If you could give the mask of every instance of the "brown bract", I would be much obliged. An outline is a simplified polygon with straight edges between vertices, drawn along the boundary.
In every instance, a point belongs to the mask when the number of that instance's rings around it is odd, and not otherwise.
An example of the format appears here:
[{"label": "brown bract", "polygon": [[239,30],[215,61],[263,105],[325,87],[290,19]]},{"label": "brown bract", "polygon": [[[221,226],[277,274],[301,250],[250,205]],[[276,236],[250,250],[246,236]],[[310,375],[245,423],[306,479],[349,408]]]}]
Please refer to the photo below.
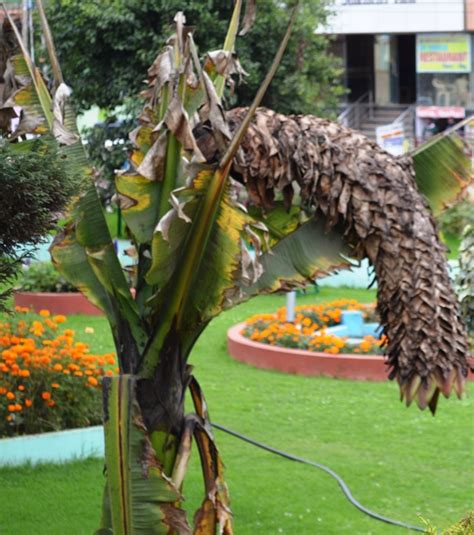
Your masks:
[{"label": "brown bract", "polygon": [[[468,350],[465,329],[460,317],[458,304],[450,283],[444,247],[439,240],[435,222],[422,195],[417,189],[411,157],[397,158],[384,151],[361,134],[337,123],[311,116],[285,116],[260,107],[242,142],[240,156],[234,161],[234,169],[245,183],[252,203],[269,210],[278,191],[290,205],[295,190],[299,192],[303,206],[314,210],[315,217],[325,219],[327,228],[340,229],[357,258],[368,257],[375,270],[378,283],[378,307],[384,331],[389,340],[386,349],[391,379],[396,378],[400,385],[401,396],[409,405],[414,398],[422,410],[428,406],[434,413],[440,390],[447,398],[453,386],[460,397],[468,370],[467,358]],[[239,107],[226,113],[230,128],[234,133],[247,111]]]}]

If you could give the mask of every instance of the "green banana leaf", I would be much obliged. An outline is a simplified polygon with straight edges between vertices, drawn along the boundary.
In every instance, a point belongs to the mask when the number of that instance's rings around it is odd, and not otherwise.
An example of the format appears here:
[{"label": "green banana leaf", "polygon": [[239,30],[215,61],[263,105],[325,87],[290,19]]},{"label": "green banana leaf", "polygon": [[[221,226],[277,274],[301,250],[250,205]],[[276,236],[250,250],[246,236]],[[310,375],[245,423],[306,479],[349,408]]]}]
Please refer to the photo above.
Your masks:
[{"label": "green banana leaf", "polygon": [[425,196],[435,217],[454,204],[468,185],[472,183],[473,170],[471,161],[463,141],[455,131],[446,135],[440,134],[417,149],[413,152],[413,157],[415,172],[415,179],[419,189]]},{"label": "green banana leaf", "polygon": [[110,508],[109,493],[108,487],[107,483],[104,487],[102,502],[102,512],[101,516],[99,529],[94,532],[94,535],[114,535],[112,523],[112,513]]},{"label": "green banana leaf", "polygon": [[151,243],[154,231],[157,224],[157,207],[160,196],[160,187],[158,182],[151,181],[137,174],[133,175],[127,174],[121,174],[116,177],[115,183],[122,214],[127,226],[137,242],[141,244]]},{"label": "green banana leaf", "polygon": [[283,237],[297,229],[302,222],[301,216],[302,212],[300,206],[291,206],[288,210],[284,205],[283,201],[275,201],[273,210],[266,212],[261,208],[253,206],[249,208],[249,214],[255,219],[263,223],[268,230],[270,242],[270,244],[274,245]]},{"label": "green banana leaf", "polygon": [[96,306],[107,313],[108,317],[113,317],[112,305],[106,291],[97,278],[90,265],[84,248],[76,241],[74,232],[70,232],[66,229],[62,229],[55,238],[55,243],[51,250],[53,262],[61,271],[68,280],[74,280],[76,288],[80,291]]},{"label": "green banana leaf", "polygon": [[[127,374],[116,377],[106,378],[104,382],[105,406],[105,417],[104,428],[108,499],[113,535],[166,535],[175,531],[183,535],[192,534],[186,519],[186,512],[177,506],[182,498],[179,491],[170,479],[164,475],[143,422],[139,406],[135,396],[136,378]],[[96,534],[105,533],[107,521],[103,519],[101,529]]]},{"label": "green banana leaf", "polygon": [[[169,329],[174,325],[182,338],[181,342],[185,348],[209,320],[221,311],[228,291],[235,287],[235,279],[239,270],[241,253],[240,236],[249,220],[245,213],[231,205],[228,196],[228,187],[224,178],[219,171],[201,171],[194,180],[193,187],[182,190],[181,195],[177,194],[177,206],[161,220],[152,242],[152,265],[146,277],[148,284],[159,286],[159,291],[150,304],[153,308],[158,327],[155,342],[158,346],[162,344]],[[159,358],[158,352],[154,350],[150,361],[145,361],[146,373],[151,373]],[[184,197],[187,202],[180,202]]]},{"label": "green banana leaf", "polygon": [[[95,188],[91,187],[76,203],[72,212],[72,218],[76,223],[69,223],[62,232],[57,234],[50,248],[50,252],[56,267],[71,283],[80,288],[85,295],[105,312],[110,323],[120,363],[124,371],[131,371],[140,359],[140,355],[146,344],[146,332],[139,315],[138,308],[132,297],[121,266],[116,255]],[[126,351],[127,355],[122,354]]]},{"label": "green banana leaf", "polygon": [[351,256],[351,250],[339,233],[333,230],[325,232],[323,222],[310,219],[278,242],[271,250],[265,253],[259,258],[262,268],[262,274],[258,280],[249,287],[241,286],[242,292],[247,298],[262,293],[270,293],[281,290],[290,290],[304,286],[308,283],[314,282],[316,278],[326,275],[338,269],[347,268],[351,265],[347,258]]}]

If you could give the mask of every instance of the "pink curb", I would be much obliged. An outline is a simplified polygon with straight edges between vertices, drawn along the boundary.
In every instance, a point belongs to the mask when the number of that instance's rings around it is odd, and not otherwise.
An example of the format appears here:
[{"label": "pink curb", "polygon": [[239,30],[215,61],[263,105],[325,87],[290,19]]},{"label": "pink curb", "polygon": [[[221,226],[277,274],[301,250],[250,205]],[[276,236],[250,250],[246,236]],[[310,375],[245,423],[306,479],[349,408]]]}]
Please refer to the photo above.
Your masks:
[{"label": "pink curb", "polygon": [[71,292],[58,293],[26,292],[14,292],[14,305],[31,308],[36,312],[38,312],[43,309],[49,310],[53,314],[60,314],[65,315],[80,314],[97,316],[103,314],[101,310],[96,307],[91,303],[81,293]]},{"label": "pink curb", "polygon": [[[229,354],[236,360],[264,369],[276,370],[287,373],[308,376],[323,376],[346,379],[359,380],[382,381],[388,380],[387,366],[382,356],[374,355],[360,355],[346,354],[330,355],[323,353],[279,347],[252,341],[240,334],[246,323],[240,323],[230,328],[227,333],[227,341]],[[471,370],[467,379],[474,380],[474,375]],[[472,368],[474,364],[474,359],[470,359]]]}]

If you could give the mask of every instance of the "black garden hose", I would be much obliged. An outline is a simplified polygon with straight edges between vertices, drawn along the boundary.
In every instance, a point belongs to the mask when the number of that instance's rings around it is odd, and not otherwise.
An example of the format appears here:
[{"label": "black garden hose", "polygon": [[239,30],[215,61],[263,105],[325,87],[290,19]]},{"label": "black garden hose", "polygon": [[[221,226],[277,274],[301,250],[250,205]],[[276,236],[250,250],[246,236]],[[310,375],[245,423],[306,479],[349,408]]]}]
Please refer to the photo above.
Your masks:
[{"label": "black garden hose", "polygon": [[345,482],[338,474],[328,467],[319,463],[299,457],[293,455],[259,442],[251,438],[241,434],[217,423],[212,423],[213,427],[257,447],[290,460],[312,466],[321,470],[327,473],[337,481],[348,501],[363,513],[377,520],[414,531],[426,533],[425,529],[396,520],[385,517],[374,512],[365,507],[354,498],[348,486]]}]

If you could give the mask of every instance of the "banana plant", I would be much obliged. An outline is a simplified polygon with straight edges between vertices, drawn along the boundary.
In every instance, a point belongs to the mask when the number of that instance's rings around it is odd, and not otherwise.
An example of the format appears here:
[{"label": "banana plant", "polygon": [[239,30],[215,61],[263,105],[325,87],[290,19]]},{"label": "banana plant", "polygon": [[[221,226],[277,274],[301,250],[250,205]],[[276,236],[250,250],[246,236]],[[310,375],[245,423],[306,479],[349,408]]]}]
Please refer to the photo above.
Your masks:
[{"label": "banana plant", "polygon": [[[454,383],[459,395],[466,372],[466,344],[433,221],[414,181],[427,185],[425,195],[440,209],[467,184],[468,167],[457,139],[448,138],[417,153],[413,158],[395,159],[355,132],[325,120],[301,116],[285,117],[258,106],[280,60],[289,37],[291,23],[267,77],[250,108],[224,111],[221,100],[229,77],[243,73],[234,51],[243,2],[237,0],[223,49],[207,53],[201,61],[182,12],[175,16],[175,32],[150,68],[139,125],[130,135],[136,147],[131,157],[132,171],[116,175],[117,198],[135,251],[127,278],[116,255],[74,120],[41,1],[37,2],[55,76],[52,95],[25,50],[11,60],[12,90],[2,109],[22,106],[21,129],[10,134],[16,142],[28,131],[54,139],[70,169],[84,177],[85,189],[74,202],[68,220],[50,247],[56,268],[104,312],[111,326],[121,373],[104,381],[105,481],[102,518],[96,535],[189,534],[232,534],[232,520],[222,464],[214,439],[204,396],[187,361],[194,344],[210,320],[224,310],[255,295],[300,287],[333,270],[351,266],[349,258],[370,257],[379,280],[379,309],[388,338],[388,362],[406,400],[434,410],[439,391],[448,396]],[[200,455],[204,483],[204,499],[191,525],[182,506],[182,487],[194,438]],[[254,2],[247,3],[243,26],[246,32],[255,16]],[[444,166],[429,183],[434,158],[442,154]],[[195,410],[186,416],[183,402],[189,389]],[[442,201],[439,192],[448,184]],[[431,316],[429,326],[422,318]]]}]

